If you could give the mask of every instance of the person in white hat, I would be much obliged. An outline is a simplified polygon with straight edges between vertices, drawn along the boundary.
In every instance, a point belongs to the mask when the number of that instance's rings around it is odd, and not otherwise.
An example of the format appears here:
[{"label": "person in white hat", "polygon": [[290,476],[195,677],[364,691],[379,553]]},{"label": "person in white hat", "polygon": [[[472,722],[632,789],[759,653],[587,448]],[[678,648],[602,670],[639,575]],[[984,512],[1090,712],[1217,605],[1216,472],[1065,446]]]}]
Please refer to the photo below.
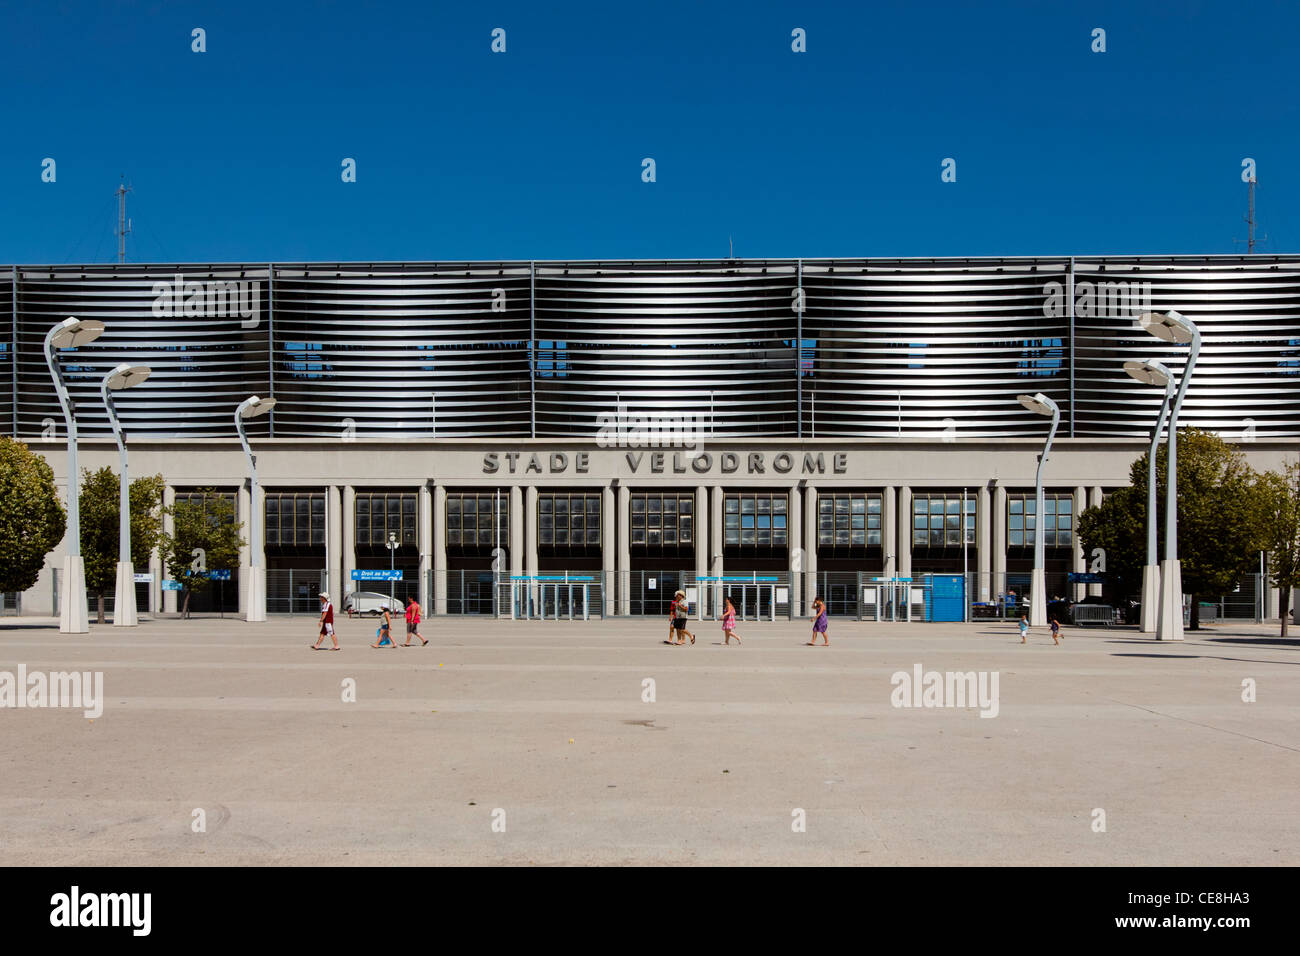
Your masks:
[{"label": "person in white hat", "polygon": [[311,645],[312,649],[321,649],[320,645],[326,636],[330,637],[333,643],[331,650],[338,651],[340,648],[334,630],[334,610],[327,592],[321,592],[319,596],[321,603],[320,629],[318,638],[315,644]]}]

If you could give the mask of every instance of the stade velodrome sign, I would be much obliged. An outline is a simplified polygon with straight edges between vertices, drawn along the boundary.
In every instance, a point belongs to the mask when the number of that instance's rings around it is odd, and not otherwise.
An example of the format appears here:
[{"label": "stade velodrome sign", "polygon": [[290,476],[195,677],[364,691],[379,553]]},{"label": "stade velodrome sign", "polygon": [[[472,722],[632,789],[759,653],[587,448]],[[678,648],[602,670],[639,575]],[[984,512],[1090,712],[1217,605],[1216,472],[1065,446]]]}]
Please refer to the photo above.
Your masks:
[{"label": "stade velodrome sign", "polygon": [[[694,450],[664,451],[637,450],[624,452],[622,457],[631,475],[685,474],[805,475],[846,474],[848,470],[848,454],[843,452],[721,452],[716,454],[698,449]],[[591,456],[589,452],[561,452],[535,453],[507,451],[484,453],[482,460],[483,474],[535,475],[590,474]]]}]

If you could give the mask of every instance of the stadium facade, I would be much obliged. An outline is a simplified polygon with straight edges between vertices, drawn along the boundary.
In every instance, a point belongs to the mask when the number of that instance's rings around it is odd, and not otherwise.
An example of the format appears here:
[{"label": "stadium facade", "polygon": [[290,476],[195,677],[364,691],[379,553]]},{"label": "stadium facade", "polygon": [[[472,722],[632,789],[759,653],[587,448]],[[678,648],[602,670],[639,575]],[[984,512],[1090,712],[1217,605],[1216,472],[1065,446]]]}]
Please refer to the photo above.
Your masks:
[{"label": "stadium facade", "polygon": [[[1128,378],[1123,362],[1154,357],[1181,375],[1187,353],[1140,330],[1137,314],[1175,309],[1198,324],[1205,340],[1180,421],[1240,442],[1253,467],[1277,468],[1300,444],[1300,256],[1113,257],[14,266],[0,270],[0,304],[10,325],[0,344],[0,425],[44,455],[66,488],[66,430],[41,347],[46,331],[68,315],[106,323],[98,341],[60,355],[76,408],[82,468],[117,467],[117,452],[98,390],[104,374],[120,362],[150,366],[152,377],[117,398],[135,475],[163,474],[169,502],[213,490],[234,499],[240,522],[257,508],[270,612],[312,612],[321,585],[339,600],[358,569],[401,568],[399,589],[441,614],[500,612],[528,593],[546,613],[571,610],[564,576],[585,582],[592,614],[661,614],[678,585],[707,598],[705,580],[754,576],[753,589],[731,580],[748,614],[804,613],[814,591],[829,597],[838,614],[881,614],[897,595],[863,588],[866,581],[968,573],[969,598],[983,608],[1027,587],[1033,560],[1034,477],[1048,422],[1019,405],[1017,394],[1043,392],[1061,406],[1061,427],[1045,472],[1048,588],[1073,599],[1101,586],[1066,579],[1093,566],[1074,532],[1078,513],[1128,481],[1130,464],[1147,446],[1163,395]],[[274,411],[246,423],[261,482],[254,502],[232,416],[248,395],[276,398]],[[17,602],[23,613],[49,615],[55,607],[60,548],[35,587]],[[141,609],[175,610],[175,593],[159,587],[178,572],[154,562],[138,592]],[[247,586],[233,583],[201,599],[238,611]],[[507,598],[499,583],[524,577]],[[1256,597],[1276,614],[1276,594]]]}]

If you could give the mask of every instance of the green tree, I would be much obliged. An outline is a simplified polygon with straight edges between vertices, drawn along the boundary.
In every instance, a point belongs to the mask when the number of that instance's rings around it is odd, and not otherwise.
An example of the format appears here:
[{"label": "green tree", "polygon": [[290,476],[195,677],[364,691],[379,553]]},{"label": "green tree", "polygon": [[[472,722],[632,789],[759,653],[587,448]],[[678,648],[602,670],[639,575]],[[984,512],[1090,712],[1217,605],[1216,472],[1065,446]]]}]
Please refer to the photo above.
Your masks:
[{"label": "green tree", "polygon": [[[1104,498],[1100,505],[1084,510],[1079,518],[1078,531],[1086,559],[1097,549],[1101,549],[1105,555],[1106,588],[1112,600],[1126,607],[1128,599],[1139,596],[1146,556],[1146,492],[1130,486],[1116,490]],[[1145,470],[1146,455],[1142,460]]]},{"label": "green tree", "polygon": [[[88,589],[97,595],[97,621],[104,624],[105,593],[116,588],[116,568],[120,553],[120,479],[110,468],[104,467],[95,472],[84,470],[80,498],[82,551]],[[147,567],[161,532],[160,508],[164,486],[162,475],[132,480],[129,490],[131,561],[136,568]]]},{"label": "green tree", "polygon": [[[1263,543],[1258,476],[1249,467],[1240,451],[1214,434],[1189,427],[1178,433],[1178,553],[1183,591],[1192,598],[1191,629],[1199,628],[1199,595],[1217,595],[1231,591],[1252,568]],[[1130,467],[1131,486],[1122,502],[1109,512],[1104,511],[1108,500],[1099,508],[1089,508],[1080,517],[1080,532],[1086,549],[1107,547],[1107,568],[1125,569],[1127,594],[1140,584],[1142,567],[1146,562],[1146,515],[1148,456],[1145,452]],[[1163,560],[1167,464],[1167,444],[1161,443],[1156,454],[1158,560]]]},{"label": "green tree", "polygon": [[62,539],[66,530],[66,513],[56,489],[52,470],[47,462],[20,441],[0,436],[0,592],[25,591],[35,584],[48,555]]},{"label": "green tree", "polygon": [[1285,465],[1282,473],[1266,472],[1260,477],[1259,488],[1260,518],[1264,533],[1261,547],[1269,553],[1268,564],[1270,582],[1280,590],[1280,633],[1283,638],[1287,637],[1290,599],[1293,588],[1300,587],[1300,463]]},{"label": "green tree", "polygon": [[188,618],[191,595],[202,591],[211,585],[212,579],[206,572],[217,570],[230,570],[233,576],[239,565],[239,552],[246,542],[240,537],[242,523],[236,523],[233,502],[212,488],[200,490],[201,501],[179,501],[163,511],[173,518],[173,532],[160,534],[159,549],[169,573],[182,584],[183,597],[182,614]]}]

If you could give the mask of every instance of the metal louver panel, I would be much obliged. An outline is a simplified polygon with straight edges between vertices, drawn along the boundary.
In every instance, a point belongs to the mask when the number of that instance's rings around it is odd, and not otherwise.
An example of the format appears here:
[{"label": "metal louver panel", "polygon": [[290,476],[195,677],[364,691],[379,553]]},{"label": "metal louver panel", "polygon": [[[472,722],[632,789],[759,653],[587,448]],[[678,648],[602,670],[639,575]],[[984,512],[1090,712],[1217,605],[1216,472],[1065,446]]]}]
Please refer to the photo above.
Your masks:
[{"label": "metal louver panel", "polygon": [[529,435],[530,401],[528,371],[530,272],[528,264],[477,264],[341,265],[276,265],[274,294],[276,436],[396,436],[453,437]]},{"label": "metal louver panel", "polygon": [[84,436],[108,435],[98,383],[119,362],[150,365],[154,375],[118,398],[119,414],[132,435],[233,438],[233,409],[248,394],[273,395],[279,403],[272,414],[248,421],[249,434],[278,437],[550,437],[592,440],[624,410],[626,426],[682,423],[716,437],[975,438],[1040,435],[1046,425],[1015,402],[1017,393],[1043,391],[1061,404],[1063,437],[1136,437],[1149,433],[1161,396],[1130,381],[1121,367],[1130,358],[1156,357],[1180,373],[1187,349],[1156,340],[1134,326],[1138,311],[1176,309],[1197,322],[1205,342],[1181,421],[1239,440],[1300,436],[1300,255],[899,260],[739,260],[607,262],[28,266],[0,270],[0,307],[9,314],[0,343],[0,428],[26,438],[61,439],[64,424],[41,348],[47,330],[69,315],[106,322],[101,339],[61,355]]},{"label": "metal louver panel", "polygon": [[793,262],[736,262],[641,262],[538,264],[536,282],[536,392],[537,436],[596,435],[600,416],[615,416],[617,401],[631,415],[655,421],[690,415],[696,426],[718,437],[748,435],[790,436],[796,434],[795,315],[791,305],[798,270]]},{"label": "metal louver panel", "polygon": [[[251,393],[269,395],[267,266],[186,264],[173,266],[81,266],[20,269],[17,308],[18,342],[18,433],[23,436],[49,435],[51,425],[63,438],[64,420],[44,357],[43,340],[50,327],[68,317],[103,320],[107,329],[95,343],[62,352],[62,366],[76,410],[79,435],[111,435],[100,394],[102,376],[122,361],[150,366],[154,374],[144,383],[120,395],[116,403],[123,427],[132,435],[221,436],[232,435],[234,408]],[[249,434],[267,434],[271,425],[265,418],[248,421]]]},{"label": "metal louver panel", "polygon": [[894,261],[803,261],[803,286],[807,293],[807,311],[803,324],[803,432],[805,436],[938,437],[1002,436],[1040,434],[1044,423],[1017,403],[1016,394],[1042,392],[1060,403],[1064,421],[1069,405],[1069,321],[1066,309],[1048,307],[1052,283],[1064,291],[1067,263],[1063,260]]},{"label": "metal louver panel", "polygon": [[1076,263],[1075,298],[1077,434],[1124,436],[1149,435],[1163,398],[1161,389],[1138,387],[1121,368],[1125,361],[1152,358],[1162,361],[1181,379],[1189,349],[1160,342],[1136,326],[1136,316],[1145,311],[1166,312],[1173,308],[1196,323],[1202,335],[1202,349],[1180,415],[1179,424],[1215,431],[1230,439],[1249,440],[1257,435],[1295,435],[1300,433],[1300,265],[1233,257],[1226,261],[1111,259]]}]

